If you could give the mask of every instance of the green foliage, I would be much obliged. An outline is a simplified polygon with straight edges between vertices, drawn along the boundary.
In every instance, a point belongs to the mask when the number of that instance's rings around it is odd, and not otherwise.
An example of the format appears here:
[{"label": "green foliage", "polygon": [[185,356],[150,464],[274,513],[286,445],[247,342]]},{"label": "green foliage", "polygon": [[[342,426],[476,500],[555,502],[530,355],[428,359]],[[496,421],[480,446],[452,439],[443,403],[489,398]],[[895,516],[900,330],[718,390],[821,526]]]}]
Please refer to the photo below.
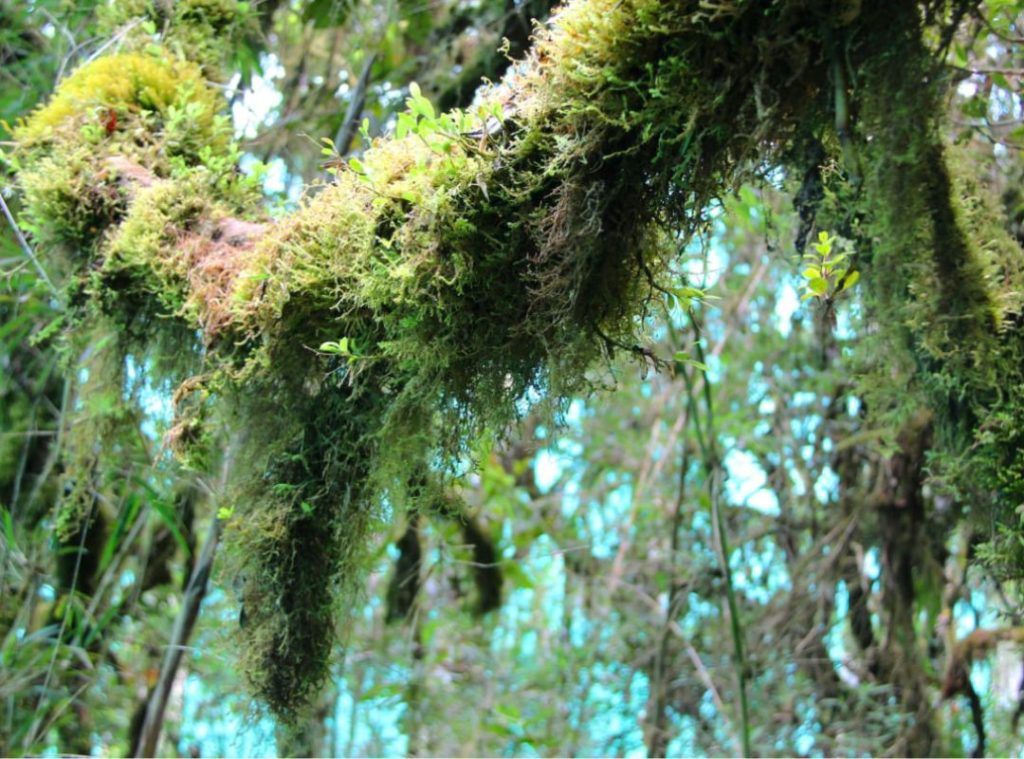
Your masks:
[{"label": "green foliage", "polygon": [[859,272],[850,269],[847,263],[848,254],[842,251],[832,252],[837,239],[822,230],[813,246],[815,252],[803,254],[806,268],[800,273],[805,281],[804,285],[805,291],[801,296],[802,300],[816,298],[826,301],[833,301],[837,295],[854,286],[859,280]]}]

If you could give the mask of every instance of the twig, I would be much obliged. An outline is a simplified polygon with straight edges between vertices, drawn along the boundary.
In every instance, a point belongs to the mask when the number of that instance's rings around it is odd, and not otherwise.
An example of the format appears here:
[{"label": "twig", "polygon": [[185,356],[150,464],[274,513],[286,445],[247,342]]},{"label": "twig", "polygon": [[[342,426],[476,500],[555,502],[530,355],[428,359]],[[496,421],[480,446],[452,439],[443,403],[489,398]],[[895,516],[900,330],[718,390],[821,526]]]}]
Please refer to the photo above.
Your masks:
[{"label": "twig", "polygon": [[176,620],[164,657],[159,678],[149,699],[137,749],[132,753],[136,756],[155,757],[171,689],[199,613],[200,607],[205,595],[222,528],[222,521],[214,516],[201,556],[194,569],[184,595],[182,608]]},{"label": "twig", "polygon": [[668,745],[668,715],[666,707],[668,696],[668,677],[666,663],[669,654],[668,644],[673,618],[678,612],[677,606],[679,586],[676,580],[680,538],[686,493],[686,479],[689,468],[689,450],[685,442],[682,446],[678,490],[671,522],[670,564],[671,574],[664,625],[654,663],[654,671],[651,677],[651,683],[653,712],[651,729],[648,744],[648,755],[654,757],[666,754]]},{"label": "twig", "polygon": [[720,496],[721,488],[722,464],[715,441],[713,404],[705,361],[700,324],[692,308],[689,315],[695,331],[695,342],[703,385],[703,396],[706,413],[706,421],[702,432],[697,407],[697,389],[689,374],[683,371],[691,414],[706,473],[713,528],[717,537],[721,568],[725,581],[726,599],[729,612],[731,633],[734,647],[734,663],[740,700],[741,734],[744,756],[751,756],[749,709],[747,693],[747,667],[744,650],[744,635],[740,618],[729,557],[730,551],[727,532],[721,512]]},{"label": "twig", "polygon": [[[729,719],[727,709],[723,700],[706,665],[702,661],[699,654],[690,641],[686,633],[676,620],[668,618],[666,622],[667,629],[681,642],[686,650],[687,655],[694,667],[698,677],[711,696],[718,712],[725,719]],[[636,594],[637,598],[644,602],[654,611],[659,613],[664,610],[659,601],[643,590],[635,585],[623,582],[621,586]]]},{"label": "twig", "polygon": [[334,147],[338,156],[343,157],[348,154],[357,129],[356,125],[364,108],[371,75],[376,56],[375,52],[369,54],[352,93],[344,119],[335,136]]},{"label": "twig", "polygon": [[14,233],[19,244],[26,256],[33,264],[39,275],[46,284],[53,295],[59,300],[60,294],[22,233],[3,197],[2,193],[0,193],[0,205],[9,224]]},{"label": "twig", "polygon": [[142,23],[143,19],[141,17],[135,19],[124,25],[108,40],[105,42],[90,55],[86,62],[94,61],[113,46],[119,44],[127,35],[134,28]]}]

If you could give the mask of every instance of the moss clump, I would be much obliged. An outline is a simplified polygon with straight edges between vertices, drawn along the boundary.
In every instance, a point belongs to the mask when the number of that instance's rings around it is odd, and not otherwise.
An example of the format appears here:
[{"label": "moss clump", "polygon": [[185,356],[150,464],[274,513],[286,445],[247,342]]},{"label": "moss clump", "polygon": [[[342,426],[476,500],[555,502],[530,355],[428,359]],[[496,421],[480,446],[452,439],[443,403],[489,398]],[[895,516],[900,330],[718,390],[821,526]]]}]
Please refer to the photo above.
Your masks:
[{"label": "moss clump", "polygon": [[25,215],[33,235],[44,249],[82,250],[102,235],[123,211],[125,204],[123,195],[117,185],[97,175],[94,150],[90,146],[80,145],[40,159],[32,165],[32,169],[21,174],[19,178],[25,201]]},{"label": "moss clump", "polygon": [[121,33],[130,47],[144,48],[158,36],[161,44],[179,58],[197,64],[206,76],[217,81],[225,80],[224,70],[227,54],[237,49],[239,43],[253,36],[257,29],[256,16],[250,3],[233,0],[178,0],[168,3],[151,0],[119,0],[101,7],[99,13],[99,26],[101,33]]},{"label": "moss clump", "polygon": [[33,113],[13,130],[18,147],[13,157],[25,198],[24,215],[43,252],[55,259],[58,270],[80,270],[96,243],[123,217],[140,186],[161,177],[186,177],[194,167],[206,165],[222,186],[217,189],[227,203],[233,199],[231,184],[220,179],[226,171],[235,172],[228,120],[218,114],[222,104],[220,96],[204,82],[196,65],[150,55],[132,53],[109,56],[87,63],[62,82],[51,101]]},{"label": "moss clump", "polygon": [[101,57],[81,67],[61,83],[54,95],[46,105],[37,110],[15,129],[14,138],[23,145],[30,145],[50,137],[70,120],[80,122],[84,118],[93,118],[97,127],[112,131],[117,128],[117,118],[138,110],[152,111],[166,116],[170,107],[179,102],[183,91],[190,93],[188,100],[203,107],[196,115],[208,130],[220,106],[214,92],[205,85],[200,70],[195,64],[184,61],[172,62],[137,53],[126,53]]},{"label": "moss clump", "polygon": [[[243,253],[264,230],[263,224],[234,218],[230,196],[205,166],[199,166],[172,179],[153,181],[152,185],[138,191],[130,210],[104,247],[101,265],[92,272],[90,290],[109,303],[108,309],[117,308],[124,290],[129,289],[137,293],[128,306],[164,315],[176,315],[201,326],[208,342],[216,337],[222,325],[230,319],[236,281],[243,268]],[[148,299],[148,305],[138,303]]]}]

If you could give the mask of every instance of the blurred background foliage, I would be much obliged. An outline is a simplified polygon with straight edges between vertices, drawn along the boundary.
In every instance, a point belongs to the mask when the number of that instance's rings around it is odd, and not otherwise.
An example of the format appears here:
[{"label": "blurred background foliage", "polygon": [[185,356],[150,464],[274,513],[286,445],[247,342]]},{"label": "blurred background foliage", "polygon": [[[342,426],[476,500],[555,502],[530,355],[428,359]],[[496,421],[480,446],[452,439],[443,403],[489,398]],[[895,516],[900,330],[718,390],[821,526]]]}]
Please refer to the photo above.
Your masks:
[{"label": "blurred background foliage", "polygon": [[[756,753],[790,755],[1019,755],[1024,639],[1018,588],[989,567],[1020,560],[1013,555],[979,560],[978,547],[993,536],[958,518],[967,509],[929,484],[930,419],[923,411],[898,430],[871,427],[866,419],[851,348],[866,331],[856,287],[836,297],[833,328],[816,299],[801,300],[801,182],[769,167],[762,182],[721,201],[701,245],[679,251],[678,267],[707,297],[684,312],[676,300],[647,317],[652,353],[677,359],[658,374],[628,361],[611,367],[614,389],[570,403],[556,428],[528,415],[517,428],[480,441],[458,494],[466,509],[404,515],[375,543],[375,562],[332,682],[301,729],[281,730],[245,696],[231,656],[240,615],[224,576],[216,572],[168,696],[161,753],[193,755],[668,755]],[[183,480],[160,441],[170,420],[170,388],[148,386],[142,367],[93,402],[117,427],[118,480],[96,495],[98,528],[57,540],[52,509],[64,486],[57,459],[68,397],[48,343],[60,322],[61,309],[5,224],[0,239],[0,544],[0,755],[136,753],[168,641],[217,506],[217,479]],[[468,106],[481,79],[496,80],[528,46],[532,24],[552,10],[550,0],[267,0],[257,6],[259,29],[235,50],[228,95],[249,171],[261,163],[267,201],[286,211],[333,161],[361,152],[363,118],[370,137],[390,130],[414,80],[438,107]],[[951,139],[969,146],[973,172],[1000,191],[1011,231],[1024,242],[1022,54],[1024,2],[990,0],[976,17],[964,19],[949,47]],[[73,67],[117,39],[97,2],[0,0],[0,120],[9,125],[43,99]],[[127,394],[143,400],[144,416],[110,414]],[[85,347],[85,362],[103,360],[103,340]],[[16,216],[19,208],[6,176],[0,191]],[[1004,540],[996,550],[1024,553]]]}]

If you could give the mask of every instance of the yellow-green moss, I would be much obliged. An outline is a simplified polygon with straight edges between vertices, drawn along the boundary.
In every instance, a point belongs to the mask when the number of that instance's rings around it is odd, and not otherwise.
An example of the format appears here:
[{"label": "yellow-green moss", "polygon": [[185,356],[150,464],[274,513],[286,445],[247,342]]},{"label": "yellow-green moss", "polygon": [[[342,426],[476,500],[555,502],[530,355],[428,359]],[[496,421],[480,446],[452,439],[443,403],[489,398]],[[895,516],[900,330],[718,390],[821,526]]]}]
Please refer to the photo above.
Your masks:
[{"label": "yellow-green moss", "polygon": [[137,53],[126,53],[101,57],[82,66],[60,84],[54,95],[46,105],[38,109],[14,129],[15,139],[24,146],[45,139],[71,119],[81,122],[92,117],[97,127],[107,129],[110,122],[110,109],[116,113],[140,109],[155,111],[164,114],[187,93],[187,100],[203,106],[196,116],[208,131],[220,106],[215,92],[205,85],[199,68],[193,63],[182,61],[172,62]]}]

